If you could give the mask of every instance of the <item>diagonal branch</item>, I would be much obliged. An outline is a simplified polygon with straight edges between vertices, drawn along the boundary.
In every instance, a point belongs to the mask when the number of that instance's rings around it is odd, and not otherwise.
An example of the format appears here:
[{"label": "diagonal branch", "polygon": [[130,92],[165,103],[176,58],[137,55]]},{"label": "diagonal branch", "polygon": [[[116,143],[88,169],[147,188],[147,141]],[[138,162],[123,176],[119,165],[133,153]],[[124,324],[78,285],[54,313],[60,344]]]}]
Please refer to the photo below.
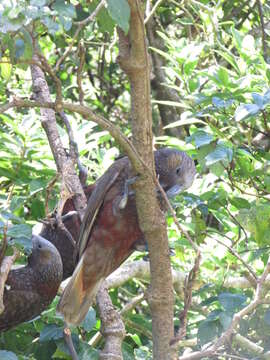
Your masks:
[{"label": "diagonal branch", "polygon": [[16,248],[13,248],[14,252],[13,255],[5,257],[0,265],[0,314],[4,311],[3,296],[5,288],[5,283],[6,281],[12,265],[18,256],[19,254]]}]

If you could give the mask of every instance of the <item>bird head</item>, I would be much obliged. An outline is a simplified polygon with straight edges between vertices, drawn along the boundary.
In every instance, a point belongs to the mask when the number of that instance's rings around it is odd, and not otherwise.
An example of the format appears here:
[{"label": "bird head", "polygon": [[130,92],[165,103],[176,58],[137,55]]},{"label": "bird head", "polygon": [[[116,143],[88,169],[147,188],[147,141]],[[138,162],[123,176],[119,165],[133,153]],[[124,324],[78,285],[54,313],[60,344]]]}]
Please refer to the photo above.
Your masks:
[{"label": "bird head", "polygon": [[32,253],[29,258],[28,262],[31,266],[35,266],[41,270],[42,270],[42,268],[52,264],[54,264],[60,268],[62,267],[62,262],[61,257],[58,251],[54,245],[50,242],[44,238],[38,235],[33,235],[32,238]]},{"label": "bird head", "polygon": [[165,148],[159,150],[155,152],[155,161],[156,173],[158,177],[161,186],[162,186],[168,197],[173,197],[190,187],[192,185],[196,172],[194,161],[184,152],[175,149]]}]

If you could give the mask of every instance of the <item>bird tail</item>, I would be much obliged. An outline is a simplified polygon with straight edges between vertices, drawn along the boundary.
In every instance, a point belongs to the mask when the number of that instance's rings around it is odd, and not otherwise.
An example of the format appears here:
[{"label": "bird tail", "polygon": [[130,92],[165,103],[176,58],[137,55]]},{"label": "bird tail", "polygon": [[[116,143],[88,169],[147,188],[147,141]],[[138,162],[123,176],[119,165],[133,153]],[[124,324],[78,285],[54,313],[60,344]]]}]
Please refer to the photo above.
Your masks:
[{"label": "bird tail", "polygon": [[97,279],[93,278],[92,281],[87,283],[87,288],[83,279],[84,255],[83,255],[78,263],[74,272],[63,293],[57,306],[57,311],[61,313],[64,317],[65,321],[69,324],[78,325],[83,321],[87,313],[90,306],[93,302],[95,298],[97,292],[104,278]]}]

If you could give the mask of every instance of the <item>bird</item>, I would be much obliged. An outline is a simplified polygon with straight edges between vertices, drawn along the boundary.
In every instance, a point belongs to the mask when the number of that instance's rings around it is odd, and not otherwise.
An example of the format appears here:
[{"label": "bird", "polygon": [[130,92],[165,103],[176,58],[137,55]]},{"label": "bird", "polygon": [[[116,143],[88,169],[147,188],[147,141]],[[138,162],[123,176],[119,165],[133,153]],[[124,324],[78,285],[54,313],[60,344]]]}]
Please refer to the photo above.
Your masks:
[{"label": "bird", "polygon": [[[136,180],[136,175],[133,170],[128,157],[123,157],[113,163],[106,172],[102,175],[91,189],[91,193],[81,226],[78,242],[78,261],[72,276],[63,293],[57,306],[57,311],[63,315],[65,322],[69,325],[79,325],[85,317],[90,306],[94,301],[97,292],[104,279],[115,270],[138,248],[146,244],[143,234],[139,226],[134,191],[130,188]],[[196,172],[194,161],[184,152],[171,148],[163,148],[154,152],[156,174],[162,187],[169,197],[173,197],[192,185]],[[160,201],[161,209],[167,211],[164,202]]]},{"label": "bird", "polygon": [[28,263],[26,266],[16,269],[10,271],[6,282],[3,296],[4,310],[0,315],[0,332],[8,330],[21,323],[32,319],[39,315],[42,311],[46,309],[55,297],[57,293],[60,284],[62,280],[63,270],[61,257],[58,251],[52,243],[38,235],[32,235],[32,252],[28,259]]},{"label": "bird", "polygon": [[[75,210],[75,206],[73,201],[73,197],[66,200],[63,209],[63,215],[61,219],[62,224],[60,224],[56,217],[56,213],[55,212],[49,215],[45,221],[43,221],[43,225],[39,235],[43,237],[53,244],[57,249],[61,255],[63,267],[63,280],[64,280],[71,276],[74,270],[76,263],[74,257],[76,253],[76,243],[78,242],[80,230],[81,222],[78,214]],[[96,184],[92,184],[84,187],[84,192],[88,200]]]}]

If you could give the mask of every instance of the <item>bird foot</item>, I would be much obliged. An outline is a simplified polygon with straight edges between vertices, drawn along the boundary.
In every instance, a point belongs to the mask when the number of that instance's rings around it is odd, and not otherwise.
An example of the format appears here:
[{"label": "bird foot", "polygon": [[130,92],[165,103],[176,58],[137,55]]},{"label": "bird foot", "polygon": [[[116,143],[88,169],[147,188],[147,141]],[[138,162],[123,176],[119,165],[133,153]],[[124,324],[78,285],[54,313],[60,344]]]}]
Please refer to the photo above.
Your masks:
[{"label": "bird foot", "polygon": [[133,184],[134,184],[137,179],[137,176],[134,177],[126,180],[124,186],[124,191],[121,200],[120,200],[118,205],[119,209],[123,209],[125,208],[127,204],[128,198],[129,195],[133,195],[134,193],[134,191],[129,191],[129,186]]}]

